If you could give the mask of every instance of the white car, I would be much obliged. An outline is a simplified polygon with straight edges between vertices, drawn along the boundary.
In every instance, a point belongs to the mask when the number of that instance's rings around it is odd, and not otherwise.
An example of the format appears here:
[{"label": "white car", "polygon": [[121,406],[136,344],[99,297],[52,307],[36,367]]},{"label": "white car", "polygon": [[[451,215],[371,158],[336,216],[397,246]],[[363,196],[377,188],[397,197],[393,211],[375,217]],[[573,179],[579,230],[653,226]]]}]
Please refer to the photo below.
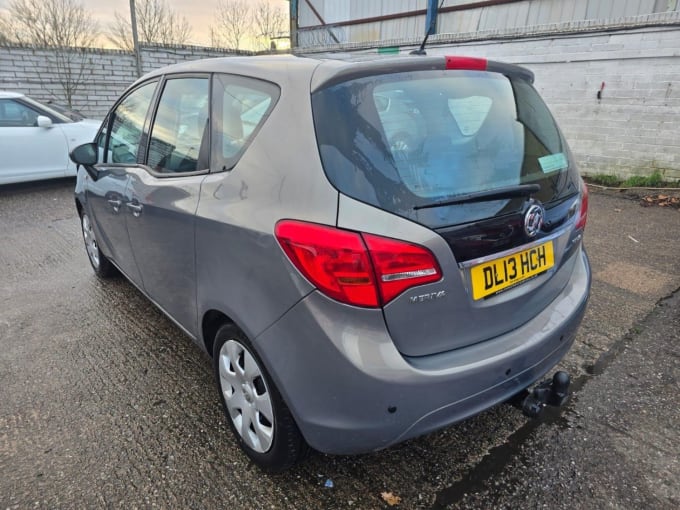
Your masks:
[{"label": "white car", "polygon": [[70,150],[77,146],[94,140],[101,121],[82,118],[79,114],[54,106],[46,106],[19,93],[0,91],[0,184],[64,177],[76,175],[76,167],[69,157]]}]

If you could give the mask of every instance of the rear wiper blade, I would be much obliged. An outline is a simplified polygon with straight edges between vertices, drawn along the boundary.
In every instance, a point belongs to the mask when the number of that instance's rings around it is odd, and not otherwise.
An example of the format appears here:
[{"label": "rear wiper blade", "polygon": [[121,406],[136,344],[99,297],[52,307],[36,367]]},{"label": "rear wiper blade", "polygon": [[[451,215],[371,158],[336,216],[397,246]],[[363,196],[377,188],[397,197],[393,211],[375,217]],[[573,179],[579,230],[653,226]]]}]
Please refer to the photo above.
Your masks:
[{"label": "rear wiper blade", "polygon": [[447,200],[440,201],[429,204],[415,206],[414,210],[431,208],[468,203],[480,202],[504,199],[527,196],[540,191],[540,185],[536,184],[525,184],[518,185],[462,194]]}]

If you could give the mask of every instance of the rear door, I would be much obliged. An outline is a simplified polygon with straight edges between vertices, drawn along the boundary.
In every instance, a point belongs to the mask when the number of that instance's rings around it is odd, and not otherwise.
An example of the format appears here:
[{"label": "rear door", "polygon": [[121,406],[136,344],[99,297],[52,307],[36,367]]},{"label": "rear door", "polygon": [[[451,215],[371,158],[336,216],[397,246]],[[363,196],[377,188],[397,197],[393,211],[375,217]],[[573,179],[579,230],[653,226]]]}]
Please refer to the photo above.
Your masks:
[{"label": "rear door", "polygon": [[155,114],[149,130],[149,141],[144,165],[129,169],[130,180],[128,190],[129,200],[126,204],[127,227],[136,260],[142,277],[144,288],[150,297],[190,333],[196,334],[195,216],[202,182],[208,172],[210,148],[209,110],[210,106],[210,81],[207,75],[171,76],[164,81]]},{"label": "rear door", "polygon": [[[312,94],[317,137],[326,175],[341,193],[338,226],[399,238],[427,246],[436,254],[444,275],[440,282],[410,289],[384,306],[384,316],[394,342],[404,355],[421,356],[483,342],[520,326],[546,307],[569,282],[580,245],[580,232],[575,228],[580,182],[567,147],[553,119],[522,70],[503,66],[501,72],[447,68],[448,60],[431,58],[424,64],[407,62],[406,66],[423,65],[431,68],[365,76],[333,84]],[[322,119],[334,118],[332,126]]]}]

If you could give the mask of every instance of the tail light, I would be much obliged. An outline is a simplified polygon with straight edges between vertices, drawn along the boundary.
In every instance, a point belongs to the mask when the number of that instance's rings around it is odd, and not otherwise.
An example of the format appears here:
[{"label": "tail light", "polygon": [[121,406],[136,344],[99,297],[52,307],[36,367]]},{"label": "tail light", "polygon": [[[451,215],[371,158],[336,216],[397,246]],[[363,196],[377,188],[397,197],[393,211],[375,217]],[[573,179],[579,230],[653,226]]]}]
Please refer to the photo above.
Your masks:
[{"label": "tail light", "polygon": [[438,281],[441,277],[441,271],[433,254],[424,247],[398,240],[366,234],[361,234],[366,244],[375,270],[382,303],[386,304],[409,288],[431,282]]},{"label": "tail light", "polygon": [[315,286],[326,295],[339,301],[360,306],[373,307],[379,306],[375,277],[367,251],[359,234],[319,225],[285,220],[276,225],[275,234],[285,253],[298,270]]},{"label": "tail light", "polygon": [[289,220],[283,220],[276,225],[275,232],[276,237],[287,256],[296,268],[315,286],[326,295],[341,302],[362,307],[382,307],[409,288],[440,280],[441,271],[433,254],[424,247],[402,241],[315,224]]},{"label": "tail light", "polygon": [[576,222],[575,229],[584,229],[586,225],[587,220],[588,204],[588,197],[589,193],[588,188],[585,182],[581,179],[581,188],[580,209],[578,214],[578,218]]}]

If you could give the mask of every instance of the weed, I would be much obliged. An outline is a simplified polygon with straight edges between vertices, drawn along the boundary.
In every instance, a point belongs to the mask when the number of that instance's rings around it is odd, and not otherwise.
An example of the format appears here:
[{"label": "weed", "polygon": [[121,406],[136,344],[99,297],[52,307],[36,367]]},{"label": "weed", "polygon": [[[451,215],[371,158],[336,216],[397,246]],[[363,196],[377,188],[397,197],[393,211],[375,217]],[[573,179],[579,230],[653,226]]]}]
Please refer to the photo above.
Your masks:
[{"label": "weed", "polygon": [[586,182],[607,187],[615,187],[631,188],[635,187],[650,188],[659,188],[663,187],[670,188],[680,188],[680,181],[671,182],[663,180],[663,175],[657,170],[650,175],[643,176],[641,175],[633,175],[625,180],[613,174],[602,174],[584,175]]},{"label": "weed", "polygon": [[624,180],[623,186],[628,187],[659,187],[664,185],[663,177],[660,172],[656,171],[648,176],[632,176],[625,181]]},{"label": "weed", "polygon": [[613,187],[619,187],[623,181],[618,177],[614,175],[608,174],[597,174],[593,175],[585,175],[587,182],[604,186]]}]

